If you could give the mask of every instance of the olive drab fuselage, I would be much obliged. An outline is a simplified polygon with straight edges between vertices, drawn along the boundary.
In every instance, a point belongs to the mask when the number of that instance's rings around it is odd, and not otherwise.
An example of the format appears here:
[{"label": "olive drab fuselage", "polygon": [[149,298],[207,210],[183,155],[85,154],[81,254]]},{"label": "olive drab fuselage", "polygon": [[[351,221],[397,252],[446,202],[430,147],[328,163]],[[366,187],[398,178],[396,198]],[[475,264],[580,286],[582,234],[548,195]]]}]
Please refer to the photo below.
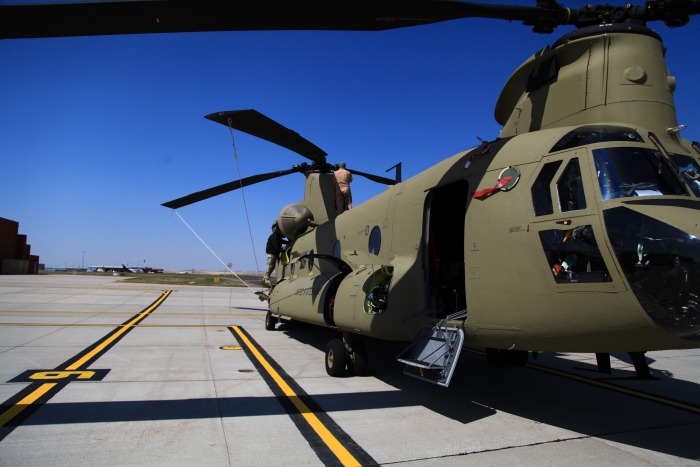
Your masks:
[{"label": "olive drab fuselage", "polygon": [[[332,174],[308,173],[303,204],[313,213],[316,224],[294,240],[278,266],[278,282],[269,295],[273,315],[383,339],[410,340],[419,327],[466,308],[468,319],[447,323],[464,330],[466,344],[495,348],[538,351],[627,352],[700,346],[694,298],[700,291],[697,238],[700,234],[700,181],[696,190],[688,177],[698,165],[698,153],[678,132],[673,96],[675,80],[669,75],[660,38],[645,28],[628,31],[603,27],[590,31],[581,30],[530,57],[509,79],[496,106],[496,118],[504,127],[498,140],[461,152],[339,215],[334,215]],[[494,187],[508,167],[515,176],[507,188],[476,199],[473,193]],[[338,257],[347,267],[341,271],[336,263],[313,254]],[[664,231],[666,240],[648,235]]]}]

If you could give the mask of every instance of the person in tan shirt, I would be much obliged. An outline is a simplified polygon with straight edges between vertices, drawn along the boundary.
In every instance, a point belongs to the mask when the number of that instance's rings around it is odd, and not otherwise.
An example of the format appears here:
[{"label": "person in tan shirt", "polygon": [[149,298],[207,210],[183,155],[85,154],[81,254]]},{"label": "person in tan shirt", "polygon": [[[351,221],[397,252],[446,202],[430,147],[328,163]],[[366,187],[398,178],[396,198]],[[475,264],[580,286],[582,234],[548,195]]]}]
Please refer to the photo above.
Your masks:
[{"label": "person in tan shirt", "polygon": [[339,214],[343,213],[346,210],[352,209],[352,195],[350,187],[350,183],[352,182],[352,174],[345,168],[347,164],[341,162],[338,169],[334,173],[338,188],[336,191],[336,206]]}]

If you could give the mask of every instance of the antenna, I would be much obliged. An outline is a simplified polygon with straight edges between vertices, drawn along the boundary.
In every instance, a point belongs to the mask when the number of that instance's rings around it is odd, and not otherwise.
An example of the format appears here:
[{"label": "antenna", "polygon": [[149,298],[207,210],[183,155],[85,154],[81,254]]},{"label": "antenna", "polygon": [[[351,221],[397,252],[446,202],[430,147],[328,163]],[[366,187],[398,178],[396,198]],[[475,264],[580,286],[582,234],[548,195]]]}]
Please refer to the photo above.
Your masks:
[{"label": "antenna", "polygon": [[391,170],[395,168],[396,169],[395,180],[397,184],[402,182],[402,172],[401,170],[402,162],[400,162],[386,170],[385,172],[389,172]]}]

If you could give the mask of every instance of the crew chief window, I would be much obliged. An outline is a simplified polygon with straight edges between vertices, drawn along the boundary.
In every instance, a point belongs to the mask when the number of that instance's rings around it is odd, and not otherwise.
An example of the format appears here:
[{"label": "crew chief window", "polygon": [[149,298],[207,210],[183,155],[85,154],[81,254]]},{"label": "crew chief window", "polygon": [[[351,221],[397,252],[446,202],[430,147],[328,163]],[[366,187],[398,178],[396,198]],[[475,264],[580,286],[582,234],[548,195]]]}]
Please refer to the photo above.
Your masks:
[{"label": "crew chief window", "polygon": [[552,229],[540,231],[539,236],[553,276],[557,283],[577,283],[612,282],[601,254],[591,225],[583,225],[567,230]]}]

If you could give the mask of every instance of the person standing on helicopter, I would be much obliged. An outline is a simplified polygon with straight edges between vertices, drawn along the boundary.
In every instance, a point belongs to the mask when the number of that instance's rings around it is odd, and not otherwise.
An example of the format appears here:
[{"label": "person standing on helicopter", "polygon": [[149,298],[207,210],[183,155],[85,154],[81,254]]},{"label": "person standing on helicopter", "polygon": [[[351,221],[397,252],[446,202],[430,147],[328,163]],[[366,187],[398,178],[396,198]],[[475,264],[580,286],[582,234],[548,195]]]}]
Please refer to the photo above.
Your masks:
[{"label": "person standing on helicopter", "polygon": [[338,166],[338,168],[334,173],[335,178],[338,186],[336,192],[336,207],[339,215],[346,210],[352,209],[352,195],[350,187],[350,183],[353,181],[351,172],[347,170],[345,162],[341,162]]},{"label": "person standing on helicopter", "polygon": [[265,274],[261,280],[261,285],[268,287],[272,286],[270,279],[271,275],[275,268],[280,253],[284,251],[286,240],[282,234],[277,221],[272,224],[272,234],[269,236],[266,247],[266,251],[267,257]]}]

